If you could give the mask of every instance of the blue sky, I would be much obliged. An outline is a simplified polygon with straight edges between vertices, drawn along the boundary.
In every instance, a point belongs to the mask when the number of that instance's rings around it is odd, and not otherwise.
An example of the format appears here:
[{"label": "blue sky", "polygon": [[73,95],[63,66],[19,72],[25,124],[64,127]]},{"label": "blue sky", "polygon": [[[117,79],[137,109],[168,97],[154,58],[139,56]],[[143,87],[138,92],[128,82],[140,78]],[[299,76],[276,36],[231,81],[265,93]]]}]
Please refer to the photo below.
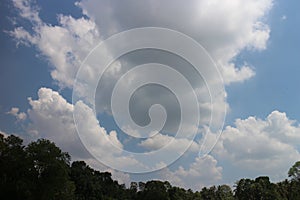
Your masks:
[{"label": "blue sky", "polygon": [[[1,67],[0,80],[0,129],[2,133],[20,135],[27,142],[40,137],[51,139],[76,159],[84,160],[94,167],[103,170],[109,170],[121,182],[155,179],[169,180],[173,184],[188,188],[198,189],[202,186],[225,183],[232,184],[241,177],[254,177],[267,174],[274,181],[285,179],[288,169],[295,161],[300,160],[300,109],[299,76],[300,70],[298,60],[300,49],[300,15],[298,11],[300,7],[299,1],[268,0],[262,1],[246,0],[242,3],[215,2],[211,4],[206,1],[192,1],[188,4],[175,1],[171,4],[167,1],[163,3],[155,0],[143,4],[136,1],[125,1],[121,3],[105,1],[85,0],[75,3],[75,1],[57,1],[5,0],[0,3],[1,23],[0,39],[1,45],[0,63]],[[105,103],[99,105],[98,119],[101,125],[96,123],[87,105],[72,105],[72,93],[74,77],[82,61],[93,47],[111,35],[128,29],[146,26],[157,26],[174,29],[190,36],[203,45],[218,64],[225,83],[226,99],[218,99],[220,107],[226,104],[228,108],[222,136],[212,152],[205,158],[197,158],[200,142],[195,140],[190,149],[177,161],[161,170],[145,174],[133,174],[122,172],[121,168],[131,162],[138,166],[139,162],[125,157],[120,161],[118,152],[112,149],[100,138],[99,156],[103,150],[109,152],[104,162],[118,164],[119,170],[113,169],[100,163],[89,154],[79,141],[73,120],[72,112],[77,109],[81,112],[91,133],[101,133],[96,137],[108,137],[117,146],[135,151],[154,150],[160,146],[162,141],[167,141],[172,137],[173,123],[178,121],[176,117],[171,118],[165,131],[168,135],[161,133],[158,137],[143,141],[139,139],[134,147],[133,140],[129,140],[115,123]],[[164,55],[149,51],[140,53],[139,57],[129,56],[115,63],[116,71],[112,77],[108,75],[103,80],[106,85],[100,92],[107,94],[111,84],[127,70],[131,63],[142,63],[152,59],[171,64],[175,62],[170,55]],[[135,118],[143,120],[145,116],[139,113],[155,100],[165,104],[164,96],[153,96],[153,91],[159,94],[163,91],[150,89],[137,94],[135,101],[143,100],[144,104],[137,104]],[[214,140],[217,134],[207,131],[207,138]],[[170,111],[176,113],[177,105],[169,103]],[[186,141],[179,138],[175,146],[184,145]],[[188,66],[183,63],[184,71],[189,75]]]},{"label": "blue sky", "polygon": [[[275,109],[285,112],[293,119],[299,120],[299,107],[295,106],[299,101],[299,95],[295,92],[299,83],[298,75],[300,70],[298,66],[297,60],[299,49],[299,30],[297,27],[297,22],[299,25],[299,13],[296,11],[299,6],[299,2],[295,1],[286,2],[282,1],[275,1],[272,9],[269,14],[267,19],[271,29],[270,38],[268,42],[268,46],[266,50],[259,52],[251,52],[247,51],[243,52],[238,56],[255,67],[256,76],[244,84],[237,84],[227,88],[229,100],[234,108],[233,113],[233,117],[228,119],[232,122],[232,119],[243,116],[242,118],[252,115],[264,118],[266,114]],[[286,20],[282,20],[283,16],[285,16]]]}]

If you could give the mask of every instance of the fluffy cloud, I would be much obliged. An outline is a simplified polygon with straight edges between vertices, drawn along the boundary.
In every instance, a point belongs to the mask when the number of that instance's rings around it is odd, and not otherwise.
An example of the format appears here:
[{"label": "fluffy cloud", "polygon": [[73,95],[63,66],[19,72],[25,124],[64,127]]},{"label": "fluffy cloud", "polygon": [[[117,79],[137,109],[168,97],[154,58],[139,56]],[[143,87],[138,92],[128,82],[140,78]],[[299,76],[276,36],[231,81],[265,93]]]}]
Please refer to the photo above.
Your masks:
[{"label": "fluffy cloud", "polygon": [[70,152],[71,155],[82,157],[89,157],[84,148],[81,144],[77,135],[75,126],[73,120],[73,113],[74,107],[65,100],[59,93],[47,88],[41,88],[38,92],[38,99],[36,100],[29,98],[29,103],[31,107],[28,111],[28,115],[31,122],[28,132],[34,137],[40,137],[49,139],[55,142],[58,146],[62,147],[64,151]]},{"label": "fluffy cloud", "polygon": [[[53,66],[51,73],[52,78],[62,87],[72,88],[76,74],[80,65],[89,51],[103,39],[115,33],[137,27],[152,26],[165,27],[180,31],[190,36],[204,46],[216,62],[226,84],[233,82],[241,82],[252,77],[255,73],[252,67],[246,66],[236,66],[233,61],[242,49],[251,49],[260,50],[265,49],[270,31],[268,25],[264,23],[264,18],[272,5],[272,0],[246,0],[242,2],[237,0],[215,1],[206,0],[186,2],[178,1],[163,1],[154,0],[143,2],[128,2],[84,0],[75,4],[83,9],[83,13],[88,17],[76,19],[70,16],[58,15],[58,25],[45,24],[39,17],[39,9],[28,0],[14,0],[14,5],[20,12],[20,16],[32,22],[32,31],[25,30],[21,25],[9,33],[20,42],[27,44],[35,45]],[[170,55],[161,58],[154,53],[145,52],[140,54],[138,58],[128,57],[110,68],[102,79],[103,87],[99,87],[96,93],[101,99],[96,99],[98,113],[106,112],[111,114],[110,106],[112,90],[121,76],[137,64],[142,64],[153,60],[167,64],[173,67],[188,78],[197,93],[200,107],[201,119],[199,127],[211,125],[218,127],[223,123],[225,110],[227,105],[225,92],[218,96],[213,109],[211,103],[211,97],[203,78],[212,83],[220,81],[218,76],[209,74],[205,77],[196,76],[194,72],[187,69],[191,67],[186,63],[181,63]],[[144,123],[149,120],[147,111],[150,104],[160,104],[167,108],[168,116],[163,132],[173,133],[176,129],[180,120],[180,114],[178,106],[178,102],[169,100],[175,97],[158,89],[146,89],[142,94],[133,99],[135,107],[131,110],[136,122],[140,121]],[[82,84],[74,90],[82,97],[93,96],[93,91],[90,85],[98,80],[97,74],[92,65],[85,69]],[[217,113],[217,119],[210,120],[213,112]],[[150,74],[139,74],[138,78],[143,79]],[[185,124],[186,129],[192,128],[191,124]],[[93,99],[88,99],[87,104],[93,103]],[[187,96],[186,91],[179,95]],[[126,84],[122,90],[126,92]],[[132,41],[123,41],[129,43]]]},{"label": "fluffy cloud", "polygon": [[139,145],[140,146],[152,151],[153,150],[157,150],[161,148],[166,145],[171,144],[170,149],[175,150],[173,151],[179,152],[183,150],[179,150],[185,147],[190,145],[189,150],[193,152],[195,152],[199,151],[199,147],[198,144],[194,141],[191,142],[190,140],[183,138],[177,138],[159,133],[149,138],[140,142]]},{"label": "fluffy cloud", "polygon": [[39,17],[39,10],[31,4],[30,0],[14,0],[15,7],[19,9],[21,17],[31,20],[33,23],[34,34],[31,34],[22,27],[18,27],[10,33],[18,40],[35,45],[40,49],[42,54],[46,56],[54,67],[51,73],[53,79],[57,81],[60,86],[65,87],[71,87],[76,73],[81,62],[88,53],[100,40],[99,27],[101,28],[101,34],[105,37],[118,32],[132,28],[147,26],[157,26],[170,28],[181,31],[191,36],[203,45],[212,56],[218,65],[221,72],[226,83],[237,82],[243,81],[251,77],[255,74],[252,68],[246,65],[241,67],[235,66],[232,60],[244,48],[265,49],[270,30],[263,20],[264,17],[272,5],[272,0],[257,1],[250,0],[242,1],[209,1],[205,0],[197,1],[193,1],[188,3],[180,1],[160,1],[154,0],[141,3],[135,2],[125,2],[84,0],[76,4],[83,9],[83,13],[91,18],[89,19],[82,18],[76,19],[70,16],[58,16],[59,25],[50,25],[43,23]]},{"label": "fluffy cloud", "polygon": [[218,166],[217,165],[217,160],[211,156],[210,155],[203,158],[196,157],[194,161],[189,165],[187,169],[181,166],[176,170],[172,171],[167,168],[161,170],[160,174],[162,179],[166,179],[170,181],[172,184],[180,186],[186,188],[190,188],[196,190],[198,190],[204,186],[207,186],[215,184],[222,179],[222,167]]},{"label": "fluffy cloud", "polygon": [[260,50],[265,49],[270,30],[263,20],[269,10],[272,6],[272,0],[243,0],[245,1],[231,0],[222,1],[196,0],[187,2],[179,1],[166,1],[152,0],[144,2],[123,2],[103,0],[102,1],[90,0],[83,0],[79,5],[84,9],[84,13],[91,17],[103,30],[102,34],[106,35],[110,35],[117,32],[137,27],[152,26],[165,27],[180,31],[191,36],[204,46],[216,61],[220,68],[226,83],[246,80],[254,75],[253,70],[247,66],[239,68],[233,64],[232,59],[243,49],[248,48]]},{"label": "fluffy cloud", "polygon": [[[52,140],[65,150],[71,153],[71,155],[77,156],[81,158],[90,158],[80,140],[88,140],[89,144],[94,145],[89,147],[94,151],[99,152],[102,156],[114,158],[116,154],[117,156],[123,147],[118,139],[115,131],[107,133],[105,129],[100,126],[98,121],[94,116],[92,109],[80,102],[74,105],[69,103],[57,92],[47,88],[41,88],[38,92],[38,99],[36,100],[29,99],[29,103],[32,108],[27,111],[31,122],[29,129],[28,128],[29,133],[33,133],[38,134],[38,137],[46,138]],[[87,138],[79,138],[77,132],[88,131],[84,134]],[[118,147],[120,151],[113,152],[111,147],[112,144]],[[77,119],[77,128],[75,125],[73,115],[78,115]],[[106,149],[111,149],[110,152]]]},{"label": "fluffy cloud", "polygon": [[[180,31],[192,37],[204,46],[216,61],[226,83],[239,82],[246,80],[255,74],[251,67],[246,66],[238,67],[231,61],[242,49],[249,48],[260,50],[266,48],[266,43],[269,36],[269,27],[264,23],[263,18],[272,6],[272,0],[257,1],[247,0],[242,2],[238,1],[211,1],[203,0],[186,3],[181,1],[162,1],[153,0],[141,3],[137,2],[128,2],[83,0],[77,4],[89,18],[81,18],[75,19],[70,16],[58,15],[58,25],[50,25],[43,22],[39,17],[39,9],[28,0],[13,0],[15,7],[20,10],[20,16],[32,22],[33,33],[20,26],[10,33],[20,42],[37,46],[40,51],[50,62],[53,66],[51,73],[52,78],[62,87],[72,88],[77,71],[84,58],[95,45],[101,41],[99,30],[101,29],[102,39],[112,34],[135,27],[154,26],[165,27]],[[107,97],[103,98],[98,106],[99,111],[110,111],[110,91],[121,75],[130,69],[122,61],[122,67],[115,67],[112,73],[106,73],[104,91]],[[151,91],[146,91],[141,99],[137,96],[138,101],[143,102],[146,95],[150,102],[157,100],[161,103],[168,102],[170,115],[166,127],[172,130],[179,119],[179,115],[173,114],[178,111],[176,103],[170,103],[169,99],[157,90],[154,98]],[[94,69],[86,69],[86,79],[88,83],[97,80]],[[199,92],[201,108],[211,100],[202,96],[209,96],[209,91],[204,94]],[[200,110],[203,114],[201,119],[210,119],[211,108]],[[83,85],[80,92],[82,96],[90,95],[93,91]],[[222,105],[221,114],[227,105],[224,93],[222,98],[218,99],[218,105]],[[196,91],[206,87],[204,82],[197,78]],[[185,70],[181,71],[193,82],[193,74]],[[137,119],[146,120],[147,116],[143,114],[135,113]],[[145,110],[148,104],[137,104],[137,110]],[[135,64],[134,59],[128,58],[125,63]],[[223,118],[213,120],[222,123]],[[207,120],[200,125],[209,125]],[[138,58],[144,58],[148,54],[143,54]],[[182,68],[188,68],[185,63]],[[149,55],[155,60],[157,57]],[[143,75],[139,76],[143,80]],[[208,78],[217,78],[213,76]]]},{"label": "fluffy cloud", "polygon": [[12,107],[10,111],[6,113],[14,116],[15,116],[18,121],[22,121],[26,119],[27,117],[26,113],[22,112],[19,112],[19,108],[15,107]]},{"label": "fluffy cloud", "polygon": [[[272,0],[246,0],[242,1],[234,0],[216,1],[204,0],[187,2],[179,1],[163,1],[154,0],[143,2],[128,2],[84,0],[78,3],[87,17],[76,19],[70,16],[58,15],[58,25],[45,24],[39,17],[39,9],[28,0],[14,0],[14,5],[20,12],[20,16],[32,22],[32,31],[20,26],[9,33],[20,43],[36,46],[52,65],[51,75],[60,87],[72,88],[76,74],[81,62],[93,47],[104,38],[121,31],[136,27],[151,26],[166,27],[180,31],[192,37],[204,46],[216,62],[226,84],[245,81],[255,75],[254,68],[247,64],[243,66],[236,66],[233,60],[244,49],[264,50],[266,46],[270,31],[268,25],[264,23],[264,18],[272,5]],[[299,143],[299,127],[284,114],[274,110],[265,120],[250,117],[244,120],[237,120],[235,127],[227,126],[213,153],[216,158],[230,160],[234,166],[258,173],[266,173],[274,177],[285,177],[285,172],[292,163],[299,158],[299,153],[296,147]],[[105,141],[110,140],[116,146],[123,147],[119,140],[116,132],[107,133],[94,116],[92,110],[81,101],[74,105],[69,103],[58,93],[46,88],[40,88],[37,100],[28,99],[32,108],[27,112],[31,122],[28,131],[38,137],[44,137],[52,140],[76,157],[92,161],[79,140],[73,120],[73,113],[75,108],[81,116],[82,127],[105,148],[99,150],[95,146],[95,151],[103,151],[103,156],[107,153],[107,157],[118,155],[115,159],[119,159],[120,164],[139,164],[134,160],[127,160],[116,152],[107,152],[108,147]],[[222,168],[218,167],[216,159],[210,155],[204,159],[196,158],[192,164],[186,169],[181,167],[174,171],[166,168],[163,178],[167,178],[180,185],[187,187],[193,185],[209,184],[221,179]],[[142,65],[145,61],[130,59],[114,64],[106,74],[103,80],[105,84],[103,90],[106,95],[99,106],[100,111],[106,111],[110,114],[110,91],[116,82],[130,67],[125,66],[137,63]],[[146,108],[158,99],[160,104],[169,106],[171,124],[178,121],[176,103],[170,101],[170,95],[163,94],[158,90],[150,89],[135,95],[136,110],[140,112]],[[172,136],[160,134],[154,137],[140,142],[140,146],[151,150],[159,148],[172,140]],[[211,105],[208,98],[199,99],[201,109],[202,119],[207,123],[210,118]],[[227,106],[226,93],[218,98],[219,105],[213,109],[223,112],[223,108]],[[208,134],[206,140],[210,147],[217,138],[217,134]],[[198,96],[207,96],[207,89],[201,85],[196,90]],[[86,79],[96,79],[93,69],[86,69]],[[27,118],[16,109],[12,109],[10,114],[22,118]],[[175,149],[187,141],[179,139],[174,147]],[[198,148],[198,144],[194,142],[191,148],[193,153]],[[184,70],[187,76],[193,80],[193,73]],[[146,117],[136,114],[135,118],[145,121]],[[138,77],[142,79],[150,74],[145,74]],[[218,120],[218,124],[223,120],[221,116]],[[128,175],[124,175],[123,179],[128,179]],[[165,64],[176,64],[171,62]]]},{"label": "fluffy cloud", "polygon": [[[93,20],[92,15],[85,11],[90,18],[81,18],[75,19],[70,16],[58,15],[58,25],[45,24],[39,17],[39,9],[36,9],[29,1],[15,0],[14,3],[15,7],[20,10],[20,16],[31,21],[33,31],[26,30],[22,26],[15,29],[9,33],[20,42],[36,46],[39,50],[50,62],[54,66],[51,70],[51,76],[58,83],[60,87],[67,87],[72,88],[77,71],[84,58],[89,52],[100,40],[99,26],[102,29],[101,34],[107,36],[107,32],[110,27],[101,26],[99,22]],[[177,128],[181,118],[177,100],[170,101],[175,95],[167,93],[167,96],[164,91],[149,89],[142,93],[142,95],[136,95],[136,101],[141,103],[134,103],[135,107],[133,115],[135,118],[145,122],[148,118],[147,111],[148,106],[155,103],[164,105],[168,110],[168,118],[164,131],[172,134]],[[104,85],[103,91],[97,91],[101,98],[97,103],[97,110],[101,113],[105,111],[111,114],[110,106],[112,89],[120,77],[131,68],[130,64],[142,63],[146,60],[124,59],[121,65],[117,62],[108,70],[103,79]],[[191,70],[183,70],[184,65],[177,64],[177,69],[190,78],[195,86],[196,91],[202,91],[196,94],[199,98],[201,117],[201,125],[210,123],[211,107],[205,105],[210,103],[210,94],[206,87],[202,78]],[[98,80],[96,71],[92,65],[84,70],[83,82],[74,90],[81,96],[78,98],[89,96],[93,96],[93,89],[89,83],[93,83]],[[226,106],[224,91],[220,96],[217,101],[221,109],[219,109],[220,115],[219,119],[214,119],[217,124],[221,124],[223,120],[224,109]],[[176,63],[172,58],[158,58],[154,55],[150,55],[153,59],[168,60],[167,64],[172,65]],[[194,128],[194,124],[184,124],[188,133]],[[142,79],[149,76],[149,73],[138,74],[137,79]],[[181,96],[189,96],[188,91],[182,90]],[[93,99],[89,99],[85,103],[90,105]],[[115,11],[117,12],[119,8],[116,4]],[[191,119],[196,118],[192,115],[189,115]],[[118,19],[111,19],[112,24],[113,22]],[[126,84],[122,91],[126,91]],[[145,57],[144,53],[139,59]],[[154,71],[154,76],[159,76]],[[188,109],[195,110],[192,106]],[[161,75],[161,79],[166,78]],[[104,1],[103,7],[106,7]],[[29,15],[30,11],[33,15]],[[132,41],[124,41],[129,43]],[[126,67],[125,63],[129,63]]]},{"label": "fluffy cloud", "polygon": [[51,73],[52,78],[62,87],[72,87],[76,74],[81,62],[93,47],[100,42],[100,38],[98,28],[95,23],[91,20],[83,18],[74,19],[74,18],[70,16],[58,15],[58,19],[59,25],[48,25],[39,18],[39,9],[35,8],[30,0],[14,0],[13,2],[15,7],[19,10],[22,17],[31,21],[33,28],[33,33],[32,33],[21,26],[17,27],[9,33],[20,43],[24,43],[28,45],[35,45],[41,53],[43,55],[47,58],[53,67]]},{"label": "fluffy cloud", "polygon": [[[90,165],[100,170],[109,170],[113,175],[116,178],[121,182],[128,183],[128,175],[121,172],[118,172],[108,168],[97,161],[88,153],[82,144],[78,136],[74,122],[73,116],[74,110],[75,110],[83,116],[82,121],[78,121],[78,123],[86,124],[89,128],[89,132],[90,138],[94,138],[97,145],[96,151],[101,152],[114,160],[116,152],[108,151],[109,147],[106,143],[106,138],[121,148],[121,144],[118,140],[114,131],[108,133],[101,127],[99,125],[97,120],[93,118],[93,114],[91,110],[85,106],[81,104],[74,106],[66,101],[59,93],[47,88],[41,88],[38,92],[38,99],[36,100],[29,99],[29,103],[31,107],[28,111],[28,115],[30,120],[30,124],[27,130],[32,138],[44,138],[52,140],[60,147],[71,154],[73,160],[85,160]],[[94,135],[99,135],[100,137],[95,138]],[[126,165],[126,159],[124,163]]]},{"label": "fluffy cloud", "polygon": [[288,169],[295,161],[300,159],[299,147],[300,141],[300,126],[288,118],[284,112],[274,111],[268,115],[266,119],[262,120],[254,117],[250,117],[246,119],[237,119],[235,123],[235,127],[227,126],[222,135],[216,147],[212,153],[219,160],[229,160],[233,166],[250,174],[248,175],[261,174],[269,175],[274,180],[279,180],[285,178]]},{"label": "fluffy cloud", "polygon": [[[134,165],[140,165],[137,161],[129,157],[124,157],[119,152],[114,150],[107,142],[108,140],[121,149],[122,145],[118,139],[115,130],[108,133],[99,124],[94,115],[92,110],[87,106],[79,102],[74,106],[66,101],[59,93],[47,88],[41,88],[38,92],[38,100],[29,99],[29,103],[31,107],[28,111],[28,116],[30,120],[30,124],[27,132],[35,134],[31,137],[40,137],[49,139],[53,141],[65,151],[69,151],[73,159],[83,159],[91,166],[101,170],[107,170],[113,173],[113,177],[117,178],[120,182],[128,184],[130,178],[128,174],[109,169],[91,157],[82,144],[76,132],[76,128],[73,119],[73,113],[78,114],[82,117],[77,119],[78,127],[78,131],[83,131],[79,129],[87,131],[85,134],[90,143],[95,145],[91,147],[92,151],[96,151],[103,156],[116,162],[121,166]],[[202,159],[196,158],[186,169],[181,166],[176,170],[172,171],[166,167],[163,171],[158,172],[159,178],[169,180],[175,184],[186,187],[199,187],[203,185],[211,184],[221,179],[221,167],[217,167],[217,161],[211,156]],[[155,143],[149,139],[140,145],[152,149],[156,147],[158,141],[154,136]],[[178,139],[175,143],[173,151],[180,147],[182,142],[188,142],[183,139]],[[198,150],[198,145],[194,142],[190,148],[194,152]],[[168,141],[171,137],[159,135],[160,138],[168,138],[163,141]],[[81,139],[85,140],[82,136]]]},{"label": "fluffy cloud", "polygon": [[20,15],[24,18],[29,20],[34,23],[40,23],[41,21],[41,19],[39,17],[39,8],[37,6],[33,5],[31,0],[13,0],[14,6],[19,9],[20,13]]}]

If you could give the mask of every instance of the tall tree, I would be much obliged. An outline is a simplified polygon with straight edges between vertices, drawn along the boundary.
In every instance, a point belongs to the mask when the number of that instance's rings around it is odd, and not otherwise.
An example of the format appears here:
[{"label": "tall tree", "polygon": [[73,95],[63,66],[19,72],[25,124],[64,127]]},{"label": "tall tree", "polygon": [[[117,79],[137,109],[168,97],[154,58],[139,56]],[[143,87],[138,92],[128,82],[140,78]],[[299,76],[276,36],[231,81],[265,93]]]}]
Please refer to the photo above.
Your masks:
[{"label": "tall tree", "polygon": [[168,190],[169,190],[171,186],[169,182],[165,181],[166,182],[156,181],[158,180],[154,180],[152,181],[148,181],[145,185],[144,190],[139,193],[138,195],[138,199],[145,200],[156,200],[158,199],[163,200],[167,200],[171,199],[169,197]]},{"label": "tall tree", "polygon": [[270,183],[269,178],[270,177],[263,176],[259,177],[254,180],[248,179],[242,179],[239,181],[237,183],[235,191],[235,197],[240,200],[255,200],[259,199],[272,200],[280,199],[280,197],[277,191],[276,190],[276,185],[272,183]]},{"label": "tall tree", "polygon": [[28,167],[28,163],[26,159],[26,155],[23,144],[23,140],[18,137],[11,135],[6,138],[0,133],[0,192],[1,198],[14,199],[30,199],[32,195],[32,184],[29,177],[27,167]]},{"label": "tall tree", "polygon": [[203,200],[216,200],[217,196],[216,195],[216,190],[217,190],[215,186],[211,186],[210,188],[205,188],[207,187],[202,188],[202,189],[200,193]]},{"label": "tall tree", "polygon": [[230,187],[231,186],[225,185],[221,185],[217,187],[216,195],[216,199],[219,200],[233,200],[234,198],[232,190]]},{"label": "tall tree", "polygon": [[94,170],[87,165],[84,161],[76,161],[72,163],[71,170],[71,180],[75,183],[76,189],[75,191],[76,199],[80,200],[91,199],[91,200],[95,199],[103,199],[104,187],[103,189],[102,179],[98,179],[93,175],[95,174]]},{"label": "tall tree", "polygon": [[73,183],[69,179],[69,168],[70,156],[66,153],[62,152],[54,143],[44,139],[41,139],[37,141],[30,143],[26,149],[28,159],[30,162],[29,172],[31,173],[31,179],[36,183],[35,192],[35,199],[72,199],[75,187]]},{"label": "tall tree", "polygon": [[294,180],[300,181],[300,161],[297,162],[290,168],[288,172],[288,176],[292,178]]},{"label": "tall tree", "polygon": [[249,200],[254,199],[252,192],[251,185],[253,184],[253,180],[249,179],[241,179],[236,183],[235,193],[235,198],[241,200]]}]

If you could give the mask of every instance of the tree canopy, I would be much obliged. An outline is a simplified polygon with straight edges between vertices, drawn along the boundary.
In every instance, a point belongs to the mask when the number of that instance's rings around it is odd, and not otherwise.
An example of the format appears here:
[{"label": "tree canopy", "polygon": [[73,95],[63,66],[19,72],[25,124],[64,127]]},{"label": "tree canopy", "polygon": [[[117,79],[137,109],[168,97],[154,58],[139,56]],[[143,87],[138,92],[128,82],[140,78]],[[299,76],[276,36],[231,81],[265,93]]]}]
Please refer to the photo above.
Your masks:
[{"label": "tree canopy", "polygon": [[295,163],[290,169],[288,173],[288,176],[295,180],[298,180],[299,182],[300,178],[300,161],[299,161]]},{"label": "tree canopy", "polygon": [[268,176],[262,176],[255,179],[241,179],[237,181],[234,190],[228,185],[224,185],[205,187],[198,191],[187,190],[179,187],[173,186],[167,181],[153,180],[146,182],[132,182],[127,189],[124,184],[120,184],[115,180],[113,180],[110,172],[100,172],[90,167],[83,161],[75,161],[71,163],[71,158],[69,154],[64,152],[52,142],[44,139],[40,139],[25,146],[21,138],[11,135],[6,138],[0,134],[0,195],[1,199],[44,200],[54,200],[58,199],[75,200],[159,200],[244,200],[280,200],[292,200],[300,199],[300,161],[296,162],[289,170],[288,175],[291,179],[276,183],[271,183]]}]

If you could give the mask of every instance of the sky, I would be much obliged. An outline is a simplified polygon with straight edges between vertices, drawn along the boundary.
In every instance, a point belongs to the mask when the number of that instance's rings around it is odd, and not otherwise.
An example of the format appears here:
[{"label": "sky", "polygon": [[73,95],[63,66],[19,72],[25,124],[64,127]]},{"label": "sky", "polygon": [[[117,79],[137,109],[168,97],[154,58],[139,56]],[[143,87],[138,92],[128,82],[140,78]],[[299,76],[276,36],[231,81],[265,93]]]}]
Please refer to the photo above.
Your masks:
[{"label": "sky", "polygon": [[[130,181],[167,180],[173,185],[198,190],[204,186],[223,184],[232,185],[241,178],[253,178],[263,175],[269,176],[273,182],[287,178],[287,171],[300,157],[300,107],[299,78],[300,26],[299,1],[267,0],[225,0],[160,1],[156,0],[140,1],[128,0],[124,1],[92,0],[73,1],[3,0],[0,4],[0,67],[0,132],[5,135],[13,134],[22,137],[26,143],[41,138],[50,139],[72,156],[72,160],[83,160],[96,169],[110,171],[115,179],[128,185]],[[146,48],[145,43],[158,48]],[[111,63],[104,63],[109,58]]]}]

